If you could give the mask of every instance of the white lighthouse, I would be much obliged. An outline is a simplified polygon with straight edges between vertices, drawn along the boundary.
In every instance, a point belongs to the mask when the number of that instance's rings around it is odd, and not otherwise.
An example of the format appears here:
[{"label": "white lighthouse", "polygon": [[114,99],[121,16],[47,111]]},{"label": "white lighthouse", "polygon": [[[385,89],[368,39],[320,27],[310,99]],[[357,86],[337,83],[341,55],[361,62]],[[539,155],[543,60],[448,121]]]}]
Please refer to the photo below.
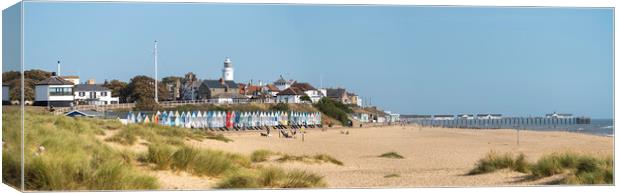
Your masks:
[{"label": "white lighthouse", "polygon": [[233,81],[234,79],[234,71],[232,65],[232,61],[227,57],[224,62],[224,66],[222,78],[227,81]]}]

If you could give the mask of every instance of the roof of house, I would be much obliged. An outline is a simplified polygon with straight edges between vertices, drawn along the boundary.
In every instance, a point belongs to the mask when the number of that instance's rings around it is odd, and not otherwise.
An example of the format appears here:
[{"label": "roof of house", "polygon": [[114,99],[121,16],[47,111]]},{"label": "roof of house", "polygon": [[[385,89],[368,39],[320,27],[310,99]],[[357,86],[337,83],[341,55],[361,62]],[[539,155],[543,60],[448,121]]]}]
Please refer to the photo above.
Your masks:
[{"label": "roof of house", "polygon": [[75,110],[68,112],[64,114],[64,115],[72,117],[89,117],[102,116],[104,115],[103,112],[100,112],[88,110],[84,111]]},{"label": "roof of house", "polygon": [[295,83],[290,86],[293,87],[294,87],[299,89],[303,91],[314,90],[315,90],[317,89],[308,83]]},{"label": "roof of house", "polygon": [[78,76],[61,76],[62,78],[67,79],[76,79],[80,77]]},{"label": "roof of house", "polygon": [[291,95],[304,95],[305,93],[301,90],[298,88],[294,87],[290,87],[282,91],[277,94],[278,96]]},{"label": "roof of house", "polygon": [[454,117],[454,115],[434,115],[434,117]]},{"label": "roof of house", "polygon": [[73,82],[68,81],[60,77],[56,76],[52,76],[48,78],[40,81],[35,84],[37,85],[73,85]]},{"label": "roof of house", "polygon": [[209,88],[226,88],[228,85],[228,88],[237,88],[239,87],[238,84],[233,81],[227,80],[229,81],[223,81],[223,83],[218,80],[205,80],[201,82]]},{"label": "roof of house", "polygon": [[343,88],[328,88],[327,90],[326,88],[327,95],[328,97],[335,98],[339,98],[344,96],[346,92],[347,91]]},{"label": "roof of house", "polygon": [[274,91],[278,92],[280,91],[276,86],[272,84],[270,84],[266,85],[266,86],[269,92],[270,91]]},{"label": "roof of house", "polygon": [[100,84],[76,84],[74,88],[75,91],[111,91],[111,89],[107,88]]}]

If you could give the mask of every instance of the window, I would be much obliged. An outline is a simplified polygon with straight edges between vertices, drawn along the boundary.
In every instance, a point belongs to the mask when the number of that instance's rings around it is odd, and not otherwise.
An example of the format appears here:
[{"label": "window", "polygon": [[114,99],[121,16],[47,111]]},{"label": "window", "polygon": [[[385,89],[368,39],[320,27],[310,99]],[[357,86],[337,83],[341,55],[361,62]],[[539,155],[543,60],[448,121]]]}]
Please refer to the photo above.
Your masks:
[{"label": "window", "polygon": [[105,96],[103,97],[107,96],[107,92],[101,92],[100,96]]},{"label": "window", "polygon": [[50,87],[49,90],[49,95],[52,96],[62,96],[73,95],[73,88],[71,87]]},{"label": "window", "polygon": [[79,92],[79,96],[81,97],[85,96],[85,92]]}]

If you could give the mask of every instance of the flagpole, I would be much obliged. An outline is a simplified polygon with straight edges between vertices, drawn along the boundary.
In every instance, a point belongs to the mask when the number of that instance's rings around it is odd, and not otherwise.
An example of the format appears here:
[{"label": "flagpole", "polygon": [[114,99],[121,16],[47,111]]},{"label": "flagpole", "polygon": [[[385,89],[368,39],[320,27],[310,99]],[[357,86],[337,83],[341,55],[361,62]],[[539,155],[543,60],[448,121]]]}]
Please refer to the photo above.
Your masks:
[{"label": "flagpole", "polygon": [[157,40],[155,40],[154,43],[154,57],[155,75],[155,98],[154,98],[156,103],[158,103],[158,59]]}]

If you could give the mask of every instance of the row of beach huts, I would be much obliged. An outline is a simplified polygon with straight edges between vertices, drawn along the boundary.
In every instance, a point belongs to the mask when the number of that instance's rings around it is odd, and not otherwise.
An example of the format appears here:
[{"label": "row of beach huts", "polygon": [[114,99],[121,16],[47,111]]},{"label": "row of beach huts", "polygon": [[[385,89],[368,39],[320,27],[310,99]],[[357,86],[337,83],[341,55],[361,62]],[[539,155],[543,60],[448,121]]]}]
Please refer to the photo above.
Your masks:
[{"label": "row of beach huts", "polygon": [[188,128],[244,128],[267,127],[289,126],[294,127],[321,127],[321,112],[292,112],[281,111],[263,112],[259,111],[253,112],[225,111],[193,111],[181,112],[177,111],[161,112],[156,112],[129,112],[125,119],[120,120],[125,124],[145,124],[149,123],[166,126],[170,126]]}]

